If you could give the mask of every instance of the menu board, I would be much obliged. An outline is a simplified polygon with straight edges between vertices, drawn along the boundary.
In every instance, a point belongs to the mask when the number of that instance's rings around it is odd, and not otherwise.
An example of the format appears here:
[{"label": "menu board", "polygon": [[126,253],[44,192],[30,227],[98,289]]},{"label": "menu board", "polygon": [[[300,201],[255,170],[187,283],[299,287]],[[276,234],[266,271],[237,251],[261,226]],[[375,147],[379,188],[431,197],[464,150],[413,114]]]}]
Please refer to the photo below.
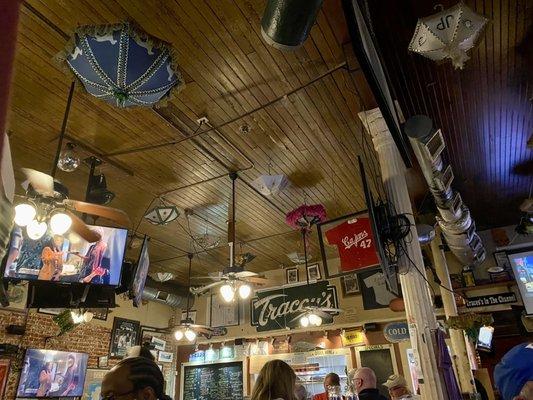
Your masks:
[{"label": "menu board", "polygon": [[183,366],[183,392],[182,400],[243,400],[243,361],[235,361],[237,362],[217,363],[215,364]]}]

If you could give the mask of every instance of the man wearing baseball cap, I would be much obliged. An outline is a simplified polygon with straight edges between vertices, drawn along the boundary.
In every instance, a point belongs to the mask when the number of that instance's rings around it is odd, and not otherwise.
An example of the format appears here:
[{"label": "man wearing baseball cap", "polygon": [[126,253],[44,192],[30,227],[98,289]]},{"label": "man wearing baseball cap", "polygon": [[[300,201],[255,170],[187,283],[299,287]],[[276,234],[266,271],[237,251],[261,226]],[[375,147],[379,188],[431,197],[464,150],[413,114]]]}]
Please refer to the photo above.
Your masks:
[{"label": "man wearing baseball cap", "polygon": [[400,375],[393,374],[389,376],[387,380],[383,385],[387,387],[391,398],[391,400],[415,399],[418,397],[413,396],[407,387],[407,383],[404,377]]},{"label": "man wearing baseball cap", "polygon": [[526,342],[514,347],[505,354],[496,366],[494,370],[494,380],[503,400],[533,400],[533,342]]}]

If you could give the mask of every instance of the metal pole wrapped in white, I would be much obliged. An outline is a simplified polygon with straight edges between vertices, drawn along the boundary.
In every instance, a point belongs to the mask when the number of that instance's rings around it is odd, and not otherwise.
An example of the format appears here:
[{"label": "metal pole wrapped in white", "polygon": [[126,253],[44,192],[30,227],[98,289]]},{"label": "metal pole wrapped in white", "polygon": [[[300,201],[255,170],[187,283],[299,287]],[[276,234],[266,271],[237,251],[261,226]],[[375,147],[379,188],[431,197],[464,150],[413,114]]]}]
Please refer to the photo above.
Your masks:
[{"label": "metal pole wrapped in white", "polygon": [[[431,243],[431,249],[436,272],[442,286],[440,290],[443,302],[445,313],[447,318],[458,315],[458,313],[454,295],[451,291],[452,287],[445,256],[441,247],[442,243],[440,235],[440,230],[437,226],[435,238]],[[465,338],[463,330],[449,329],[452,350],[455,358],[455,363],[456,371],[460,387],[463,393],[472,393],[476,392],[473,374],[468,355]]]},{"label": "metal pole wrapped in white", "polygon": [[378,154],[382,177],[388,199],[394,206],[397,213],[406,215],[411,223],[411,232],[412,240],[406,244],[407,256],[414,262],[414,266],[405,255],[399,262],[400,279],[406,310],[407,319],[410,326],[410,337],[411,345],[418,357],[423,377],[420,383],[422,399],[433,400],[448,398],[444,388],[442,377],[438,370],[436,344],[434,333],[437,327],[436,317],[433,308],[428,286],[424,280],[425,272],[422,255],[417,233],[412,215],[412,209],[405,179],[405,165],[379,109],[375,108],[358,114],[368,132],[372,138],[375,150]]}]

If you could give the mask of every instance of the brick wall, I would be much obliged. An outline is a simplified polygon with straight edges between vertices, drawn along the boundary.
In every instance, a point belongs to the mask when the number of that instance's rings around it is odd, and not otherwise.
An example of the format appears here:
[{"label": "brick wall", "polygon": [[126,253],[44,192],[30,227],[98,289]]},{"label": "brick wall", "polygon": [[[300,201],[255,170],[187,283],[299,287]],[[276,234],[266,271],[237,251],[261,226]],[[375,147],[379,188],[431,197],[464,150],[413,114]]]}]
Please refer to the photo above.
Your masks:
[{"label": "brick wall", "polygon": [[[42,348],[64,351],[82,352],[89,354],[88,367],[97,369],[98,357],[108,355],[111,333],[111,329],[94,323],[82,324],[58,338],[59,329],[53,321],[52,316],[33,312],[29,314],[26,332],[23,336],[7,334],[5,330],[8,325],[22,325],[24,321],[24,313],[0,311],[0,343],[7,343],[19,345],[23,348]],[[12,363],[7,387],[3,400],[14,400],[20,374]],[[170,336],[166,335],[161,337],[167,341],[166,351],[175,353],[177,347]],[[163,364],[163,372],[166,377],[171,371],[172,364],[168,363]],[[113,366],[119,360],[109,359],[109,367]],[[108,318],[112,320],[113,316]]]},{"label": "brick wall", "polygon": [[[24,336],[6,334],[5,329],[10,324],[22,325],[24,321],[24,314],[9,312],[0,312],[0,343],[20,344],[24,348],[45,348],[63,351],[85,352],[89,354],[89,367],[97,368],[97,358],[108,354],[109,343],[110,339],[110,329],[91,324],[83,324],[77,327],[72,331],[67,333],[60,337],[54,337],[47,340],[47,337],[56,336],[59,330],[56,325],[52,320],[52,316],[30,312],[26,332]],[[14,400],[19,377],[19,372],[14,368],[12,362],[12,367],[9,376],[7,388],[4,397],[7,400]],[[111,364],[115,360],[109,360]]]}]

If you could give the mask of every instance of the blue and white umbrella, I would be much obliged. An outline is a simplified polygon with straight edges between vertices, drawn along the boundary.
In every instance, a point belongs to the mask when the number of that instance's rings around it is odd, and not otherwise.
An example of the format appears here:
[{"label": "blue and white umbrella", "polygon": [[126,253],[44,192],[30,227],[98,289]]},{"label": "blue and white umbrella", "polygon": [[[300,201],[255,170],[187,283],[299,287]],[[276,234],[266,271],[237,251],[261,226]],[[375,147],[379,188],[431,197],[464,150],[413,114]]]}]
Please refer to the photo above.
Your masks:
[{"label": "blue and white umbrella", "polygon": [[76,29],[74,36],[61,58],[65,60],[71,70],[83,84],[87,92],[110,103],[120,107],[139,106],[146,106],[150,107],[169,95],[171,91],[181,88],[184,84],[178,69],[176,56],[169,44],[151,36],[134,26],[129,21],[114,25],[83,26]]}]

